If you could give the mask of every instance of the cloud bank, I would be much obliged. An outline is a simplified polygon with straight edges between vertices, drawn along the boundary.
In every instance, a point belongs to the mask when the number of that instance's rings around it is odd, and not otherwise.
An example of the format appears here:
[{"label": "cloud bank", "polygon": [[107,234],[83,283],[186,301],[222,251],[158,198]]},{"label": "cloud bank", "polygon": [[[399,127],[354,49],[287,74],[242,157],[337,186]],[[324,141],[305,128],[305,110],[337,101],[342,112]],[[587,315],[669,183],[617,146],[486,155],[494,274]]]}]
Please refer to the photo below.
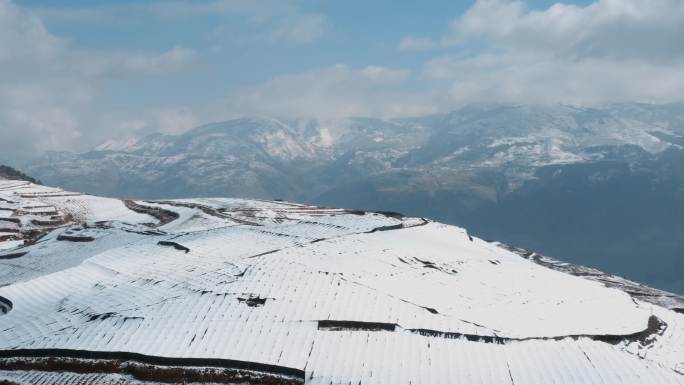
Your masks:
[{"label": "cloud bank", "polygon": [[357,69],[341,64],[325,68],[294,74],[279,76],[261,84],[240,89],[218,104],[216,110],[231,111],[236,115],[249,114],[263,114],[288,117],[311,117],[327,119],[335,119],[353,116],[368,116],[385,117],[412,116],[435,112],[434,107],[421,95],[404,92],[402,87],[409,75],[409,71],[378,66],[373,66]]},{"label": "cloud bank", "polygon": [[[684,98],[681,90],[684,85],[684,11],[684,2],[677,0],[600,0],[583,7],[558,3],[544,10],[531,10],[523,1],[479,0],[462,16],[453,20],[446,35],[434,40],[411,40],[409,36],[400,43],[399,49],[421,49],[439,47],[444,53],[426,62],[421,70],[424,80],[446,83],[444,98],[454,104],[481,102],[542,103],[568,103],[584,105],[622,101],[665,102],[680,101]],[[474,55],[451,54],[447,53],[465,44],[475,42],[484,48]]]},{"label": "cloud bank", "polygon": [[[150,84],[150,78],[173,82],[200,74],[220,54],[230,58],[259,49],[278,49],[285,55],[303,47],[320,47],[332,39],[344,39],[344,31],[335,31],[334,17],[314,8],[304,10],[298,1],[273,1],[219,0],[202,2],[174,1],[114,4],[81,8],[23,8],[8,0],[0,1],[0,151],[0,161],[9,161],[47,150],[81,150],[111,136],[122,136],[151,131],[180,132],[195,125],[238,115],[261,114],[291,117],[338,118],[352,116],[400,117],[448,111],[470,103],[561,103],[591,105],[622,101],[659,102],[684,101],[684,2],[680,0],[597,0],[583,7],[559,2],[545,9],[530,8],[524,1],[479,0],[445,26],[441,36],[425,36],[419,31],[404,31],[396,37],[396,58],[388,57],[384,64],[359,62],[354,56],[340,62],[338,54],[332,63],[290,67],[274,62],[275,74],[212,91],[212,103],[183,102],[170,105],[152,100],[139,107],[133,102],[118,111],[107,98],[114,83],[116,92],[136,93],[140,84]],[[211,38],[219,41],[209,49],[194,47],[192,41],[169,45],[162,49],[91,49],[49,31],[43,20],[47,19],[71,25],[93,23],[119,23],[128,16],[183,24],[209,17],[219,20]],[[239,28],[227,21],[227,16],[244,21]]]},{"label": "cloud bank", "polygon": [[109,79],[132,79],[172,73],[188,65],[194,59],[194,51],[180,46],[174,47],[165,52],[156,53],[120,51],[116,52],[82,50],[72,45],[69,41],[53,35],[48,31],[40,18],[8,1],[0,1],[0,95],[0,131],[2,160],[9,161],[47,150],[73,149],[94,134],[104,134],[101,130],[86,126],[87,117],[92,113],[98,84]]},{"label": "cloud bank", "polygon": [[579,105],[593,105],[613,102],[632,101],[660,103],[684,100],[684,19],[684,2],[677,0],[600,0],[585,6],[557,3],[544,10],[530,9],[524,1],[479,0],[464,14],[454,19],[443,36],[432,38],[410,35],[400,38],[397,49],[405,56],[424,50],[433,54],[413,75],[406,69],[389,92],[385,84],[377,84],[344,67],[335,67],[279,77],[245,90],[233,97],[233,108],[291,115],[304,114],[325,117],[332,115],[359,114],[378,116],[400,116],[450,110],[469,103],[563,103]]}]

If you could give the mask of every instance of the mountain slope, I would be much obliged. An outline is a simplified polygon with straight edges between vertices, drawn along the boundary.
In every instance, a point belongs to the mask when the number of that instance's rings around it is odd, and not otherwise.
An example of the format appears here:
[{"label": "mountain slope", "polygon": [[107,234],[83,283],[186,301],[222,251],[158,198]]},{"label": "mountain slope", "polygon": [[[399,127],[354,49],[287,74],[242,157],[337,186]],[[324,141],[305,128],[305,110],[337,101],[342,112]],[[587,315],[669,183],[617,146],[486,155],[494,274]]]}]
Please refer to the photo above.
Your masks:
[{"label": "mountain slope", "polygon": [[13,180],[25,180],[34,183],[40,184],[40,182],[21,172],[9,166],[4,165],[0,165],[0,178],[3,178]]},{"label": "mountain slope", "polygon": [[353,118],[340,121],[282,120],[261,117],[240,119],[198,127],[182,135],[153,135],[120,143],[109,143],[85,154],[53,153],[27,168],[32,174],[51,184],[102,195],[160,199],[199,196],[228,196],[294,200],[320,205],[396,211],[435,218],[444,222],[466,226],[476,234],[620,274],[668,290],[684,293],[684,279],[678,273],[683,267],[684,179],[679,171],[684,152],[684,105],[648,105],[631,103],[601,107],[480,105],[465,107],[448,114],[395,120]]},{"label": "mountain slope", "polygon": [[[63,191],[26,182],[0,181],[0,206],[16,226],[16,241],[0,241],[0,379],[16,383],[50,382],[56,384],[189,382],[258,384],[394,383],[444,384],[443,383],[521,384],[684,384],[684,298],[473,237],[463,229],[419,218],[392,214],[330,209],[284,202],[198,197],[171,201],[123,201]],[[24,243],[29,229],[41,232],[43,236]]]}]

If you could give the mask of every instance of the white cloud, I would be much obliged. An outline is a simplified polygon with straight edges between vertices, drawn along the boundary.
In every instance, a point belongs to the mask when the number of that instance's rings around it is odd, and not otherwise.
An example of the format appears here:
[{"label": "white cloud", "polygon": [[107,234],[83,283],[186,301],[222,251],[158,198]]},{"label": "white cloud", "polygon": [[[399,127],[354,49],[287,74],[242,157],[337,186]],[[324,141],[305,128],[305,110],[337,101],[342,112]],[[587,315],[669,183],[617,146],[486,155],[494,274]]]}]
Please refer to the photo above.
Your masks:
[{"label": "white cloud", "polygon": [[72,51],[72,64],[74,71],[81,71],[83,76],[106,77],[120,77],[139,76],[158,75],[176,71],[185,67],[195,58],[195,52],[190,49],[177,46],[165,52],[154,54],[135,52],[103,52],[97,53]]},{"label": "white cloud", "polygon": [[[237,90],[226,89],[227,96],[209,107],[194,105],[195,110],[181,106],[124,106],[120,112],[98,102],[103,86],[122,79],[141,79],[175,73],[199,61],[195,52],[180,46],[158,53],[83,49],[49,32],[39,16],[6,0],[0,0],[0,133],[0,159],[47,149],[80,149],[113,134],[155,131],[176,133],[209,120],[254,113],[290,117],[341,118],[351,116],[399,117],[446,111],[468,103],[481,102],[598,104],[611,101],[683,102],[684,95],[684,0],[598,0],[585,6],[557,3],[545,9],[532,9],[520,0],[480,0],[447,27],[448,33],[434,37],[407,36],[397,44],[400,51],[432,51],[437,55],[423,64],[419,74],[412,77],[410,70],[380,66],[332,65],[306,71],[281,75]],[[322,39],[333,27],[323,14],[304,12],[300,3],[291,1],[216,0],[199,2],[175,1],[131,2],[81,8],[39,9],[39,14],[62,22],[117,22],[127,15],[139,21],[180,18],[211,15],[223,26],[207,37],[211,53],[229,53],[281,45],[308,44]]]},{"label": "white cloud", "polygon": [[[568,103],[588,105],[617,101],[669,102],[683,100],[684,66],[684,0],[598,0],[585,6],[558,3],[541,10],[530,9],[523,1],[499,0],[478,0],[466,13],[453,21],[448,34],[423,43],[442,49],[440,56],[424,63],[421,77],[441,92],[437,103],[442,108],[449,109],[461,104],[477,102],[543,103]],[[405,38],[402,42],[405,49],[421,47],[421,41]],[[460,54],[447,53],[458,49]],[[473,47],[479,47],[473,54]]]},{"label": "white cloud", "polygon": [[79,140],[81,135],[76,115],[73,111],[73,107],[78,104],[88,91],[77,86],[69,87],[64,84],[53,84],[48,90],[43,86],[31,84],[21,85],[0,85],[0,142],[0,160],[6,160],[22,159],[37,150],[42,150],[69,147]]},{"label": "white cloud", "polygon": [[253,19],[260,19],[269,18],[274,15],[289,11],[294,8],[293,2],[282,0],[219,0],[205,1],[183,0],[161,0],[145,2],[133,2],[127,1],[76,6],[40,7],[34,9],[41,17],[54,21],[89,24],[106,22],[110,23],[121,22],[122,16],[152,16],[167,19],[185,18],[210,15],[233,16],[247,17]]},{"label": "white cloud", "polygon": [[200,124],[200,121],[193,110],[186,106],[170,106],[172,107],[150,108],[143,111],[131,112],[106,113],[100,117],[99,122],[104,131],[95,138],[96,142],[103,142],[110,139],[123,140],[129,139],[132,136],[136,137],[155,132],[170,134],[178,134],[183,132]]},{"label": "white cloud", "polygon": [[97,125],[97,118],[92,112],[101,80],[107,78],[128,78],[142,76],[158,75],[179,70],[192,61],[194,54],[191,50],[179,47],[157,54],[138,52],[119,52],[84,50],[74,46],[68,41],[51,34],[38,16],[6,0],[0,0],[0,99],[0,161],[15,160],[46,150],[73,149],[87,144],[105,130]]},{"label": "white cloud", "polygon": [[152,131],[173,134],[177,134],[185,131],[198,125],[198,119],[192,109],[182,106],[180,107],[169,107],[157,109],[149,112],[150,120],[148,126]]},{"label": "white cloud", "polygon": [[58,55],[65,47],[66,41],[49,34],[46,29],[40,18],[22,11],[11,3],[7,1],[0,1],[0,62],[4,67],[8,61],[17,61],[48,60]]},{"label": "white cloud", "polygon": [[544,10],[530,10],[523,1],[494,0],[478,0],[466,14],[452,22],[451,32],[445,39],[455,44],[468,39],[483,38],[490,44],[503,49],[551,53],[568,58],[596,57],[635,58],[650,60],[680,56],[684,51],[684,0],[599,0],[583,7],[561,3],[557,3]]},{"label": "white cloud", "polygon": [[432,60],[424,66],[423,77],[434,82],[440,82],[448,85],[443,101],[452,106],[476,102],[533,103],[567,103],[579,105],[593,105],[609,102],[624,101],[661,102],[681,101],[684,84],[684,60],[667,64],[655,64],[633,59],[585,58],[573,62],[550,55],[505,53],[501,54],[480,55],[472,58],[456,57],[444,57]]},{"label": "white cloud", "polygon": [[408,36],[403,38],[400,42],[398,46],[399,50],[404,51],[421,51],[430,50],[439,47],[440,45],[439,43],[431,39],[427,38],[423,38]]},{"label": "white cloud", "polygon": [[[126,2],[96,5],[88,5],[84,7],[45,7],[35,9],[38,14],[49,20],[64,23],[98,24],[103,23],[132,23],[135,19],[139,22],[150,18],[175,21],[192,17],[208,17],[217,18],[217,22],[223,25],[217,30],[226,32],[217,34],[220,41],[214,44],[213,51],[221,50],[227,39],[240,43],[271,43],[306,44],[319,40],[331,26],[326,16],[318,13],[307,13],[302,10],[298,1],[278,0],[223,0],[201,1],[164,0],[149,2]],[[235,36],[234,30],[241,30],[240,36]]]},{"label": "white cloud", "polygon": [[316,14],[305,14],[283,20],[278,24],[271,34],[271,37],[274,42],[283,42],[297,44],[301,44],[310,43],[322,37],[328,27],[327,19],[324,15]]},{"label": "white cloud", "polygon": [[409,76],[409,71],[404,69],[396,69],[379,66],[368,66],[360,70],[360,74],[369,80],[373,82],[382,83],[399,83],[405,81]]},{"label": "white cloud", "polygon": [[180,18],[199,15],[222,15],[226,16],[237,15],[243,17],[249,17],[253,19],[269,19],[279,14],[294,12],[297,8],[296,1],[282,0],[216,0],[206,1],[184,0],[162,0],[149,3],[127,4],[119,7],[123,9],[131,9],[144,12],[149,12],[161,17]]},{"label": "white cloud", "polygon": [[140,52],[83,50],[73,46],[70,42],[49,33],[41,19],[33,13],[21,8],[6,0],[1,0],[0,5],[0,62],[6,75],[11,74],[14,78],[19,73],[24,74],[30,72],[32,78],[43,76],[69,76],[76,75],[80,78],[92,76],[132,76],[158,74],[177,70],[190,63],[194,56],[194,50],[177,46],[165,52],[157,54]]},{"label": "white cloud", "polygon": [[325,68],[296,74],[279,76],[259,85],[242,89],[225,100],[215,108],[219,111],[227,111],[233,114],[250,114],[255,113],[286,117],[342,118],[353,116],[378,116],[382,117],[411,116],[426,113],[434,112],[433,106],[425,102],[422,95],[402,92],[401,87],[409,75],[408,71],[377,66],[370,66],[360,69],[354,69],[345,65],[336,65]]}]

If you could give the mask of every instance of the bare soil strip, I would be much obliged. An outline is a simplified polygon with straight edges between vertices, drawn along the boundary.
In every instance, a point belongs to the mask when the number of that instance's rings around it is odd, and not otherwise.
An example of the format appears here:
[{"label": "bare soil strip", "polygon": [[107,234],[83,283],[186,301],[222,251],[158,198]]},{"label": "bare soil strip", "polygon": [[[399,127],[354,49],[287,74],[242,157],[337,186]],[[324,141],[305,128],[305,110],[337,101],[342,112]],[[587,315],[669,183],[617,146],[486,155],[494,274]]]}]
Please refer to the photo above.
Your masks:
[{"label": "bare soil strip", "polygon": [[615,345],[624,342],[638,342],[644,346],[648,345],[654,342],[657,335],[662,335],[667,328],[667,324],[654,315],[649,317],[647,326],[644,330],[630,334],[624,335],[593,335],[589,334],[567,335],[548,337],[535,337],[517,338],[498,336],[491,336],[453,332],[449,332],[427,329],[400,329],[400,325],[389,323],[356,321],[334,320],[318,320],[318,329],[328,331],[391,331],[402,330],[428,337],[435,337],[451,339],[465,339],[473,342],[492,343],[503,344],[513,342],[519,342],[535,340],[562,340],[568,338],[575,339],[586,338]]},{"label": "bare soil strip", "polygon": [[157,227],[162,226],[171,222],[179,217],[178,213],[160,208],[141,205],[132,200],[123,200],[124,205],[129,209],[138,213],[147,214],[153,217],[159,221],[159,223],[150,227]]},{"label": "bare soil strip", "polygon": [[118,373],[132,376],[138,380],[171,383],[200,382],[223,383],[246,383],[262,385],[289,385],[304,384],[304,370],[255,362],[210,358],[178,358],[155,356],[126,352],[111,352],[59,349],[18,349],[0,351],[0,370],[27,370],[87,373]]}]

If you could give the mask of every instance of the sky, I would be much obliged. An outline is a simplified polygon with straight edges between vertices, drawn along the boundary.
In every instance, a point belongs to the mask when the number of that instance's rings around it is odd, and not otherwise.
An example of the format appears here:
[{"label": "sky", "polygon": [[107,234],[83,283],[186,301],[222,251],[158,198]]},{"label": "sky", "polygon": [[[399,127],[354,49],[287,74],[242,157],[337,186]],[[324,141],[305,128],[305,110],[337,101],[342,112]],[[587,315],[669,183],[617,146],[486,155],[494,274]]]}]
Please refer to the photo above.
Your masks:
[{"label": "sky", "polygon": [[84,151],[108,139],[120,139],[152,132],[179,133],[201,124],[246,115],[331,119],[358,116],[389,118],[446,112],[471,103],[560,103],[589,106],[624,101],[659,103],[684,101],[684,0],[608,0],[561,2],[542,0],[415,1],[307,0],[169,0],[148,1],[104,0],[0,0],[0,160],[22,159],[53,150]]}]

